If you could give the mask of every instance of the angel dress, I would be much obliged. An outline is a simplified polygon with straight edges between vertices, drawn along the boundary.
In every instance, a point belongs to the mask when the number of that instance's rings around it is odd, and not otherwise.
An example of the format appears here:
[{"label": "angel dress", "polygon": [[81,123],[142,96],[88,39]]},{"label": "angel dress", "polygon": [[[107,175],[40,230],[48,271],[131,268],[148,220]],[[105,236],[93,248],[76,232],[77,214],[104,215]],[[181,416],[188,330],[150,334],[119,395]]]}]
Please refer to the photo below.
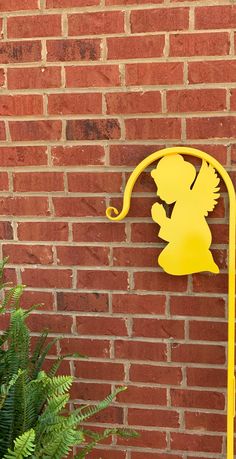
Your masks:
[{"label": "angel dress", "polygon": [[219,196],[217,187],[219,180],[212,166],[203,161],[199,174],[192,189],[188,189],[179,197],[174,206],[172,213],[171,218],[166,218],[161,227],[158,235],[163,239],[169,242],[159,256],[158,260],[159,264],[167,273],[175,275],[183,275],[205,271],[209,271],[215,273],[219,273],[219,269],[209,249],[212,241],[211,232],[205,218],[208,214],[208,212],[213,210],[217,202],[216,200]]}]

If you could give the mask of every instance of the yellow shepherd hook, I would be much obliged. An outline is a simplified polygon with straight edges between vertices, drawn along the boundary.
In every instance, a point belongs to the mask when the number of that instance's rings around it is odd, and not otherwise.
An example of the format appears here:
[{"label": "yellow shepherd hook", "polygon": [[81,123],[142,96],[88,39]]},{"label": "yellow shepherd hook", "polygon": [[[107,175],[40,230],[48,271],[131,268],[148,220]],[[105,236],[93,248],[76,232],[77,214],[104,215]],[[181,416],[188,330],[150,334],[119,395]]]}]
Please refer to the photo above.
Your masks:
[{"label": "yellow shepherd hook", "polygon": [[228,174],[221,164],[214,158],[208,154],[197,149],[185,147],[173,147],[171,148],[163,149],[155,152],[143,160],[134,170],[130,176],[126,185],[123,202],[123,207],[120,213],[116,208],[112,207],[107,208],[106,215],[111,221],[119,221],[125,218],[129,211],[130,207],[131,194],[135,183],[140,174],[151,164],[165,156],[181,154],[193,156],[204,160],[212,166],[220,174],[226,185],[229,197],[229,252],[228,275],[228,357],[227,380],[227,459],[234,459],[234,428],[235,406],[235,378],[234,374],[235,352],[235,262],[235,240],[236,218],[236,204],[234,187]]}]

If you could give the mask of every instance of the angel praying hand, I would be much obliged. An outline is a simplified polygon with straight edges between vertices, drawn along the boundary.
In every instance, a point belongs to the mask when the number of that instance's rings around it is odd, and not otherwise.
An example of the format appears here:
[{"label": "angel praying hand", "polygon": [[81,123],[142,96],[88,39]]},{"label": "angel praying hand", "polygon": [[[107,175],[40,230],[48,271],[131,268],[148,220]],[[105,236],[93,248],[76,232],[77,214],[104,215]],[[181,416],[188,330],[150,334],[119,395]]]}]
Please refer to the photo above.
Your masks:
[{"label": "angel praying hand", "polygon": [[209,249],[212,241],[212,237],[210,229],[205,218],[214,208],[219,197],[219,179],[213,167],[203,160],[198,176],[195,167],[184,159],[180,154],[164,156],[159,162],[156,169],[152,170],[151,175],[157,186],[157,194],[162,200],[168,204],[174,204],[173,210],[170,218],[167,217],[166,212],[162,204],[157,202],[152,207],[151,211],[153,220],[160,226],[159,236],[168,243],[159,256],[158,260],[159,264],[167,273],[175,275],[183,275],[205,271],[209,271],[213,273],[219,273],[219,269],[213,258],[212,254]]}]

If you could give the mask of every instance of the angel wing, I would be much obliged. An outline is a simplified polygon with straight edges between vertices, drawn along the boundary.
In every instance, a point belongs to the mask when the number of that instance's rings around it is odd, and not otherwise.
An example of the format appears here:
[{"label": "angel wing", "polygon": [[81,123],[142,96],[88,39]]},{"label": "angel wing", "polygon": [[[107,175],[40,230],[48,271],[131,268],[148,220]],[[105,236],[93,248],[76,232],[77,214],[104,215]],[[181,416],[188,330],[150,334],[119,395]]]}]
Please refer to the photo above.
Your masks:
[{"label": "angel wing", "polygon": [[196,199],[196,201],[201,208],[204,213],[204,216],[207,216],[209,212],[213,210],[215,206],[220,195],[218,192],[220,189],[218,186],[220,180],[216,173],[214,168],[203,159],[200,170],[193,187],[192,190]]}]

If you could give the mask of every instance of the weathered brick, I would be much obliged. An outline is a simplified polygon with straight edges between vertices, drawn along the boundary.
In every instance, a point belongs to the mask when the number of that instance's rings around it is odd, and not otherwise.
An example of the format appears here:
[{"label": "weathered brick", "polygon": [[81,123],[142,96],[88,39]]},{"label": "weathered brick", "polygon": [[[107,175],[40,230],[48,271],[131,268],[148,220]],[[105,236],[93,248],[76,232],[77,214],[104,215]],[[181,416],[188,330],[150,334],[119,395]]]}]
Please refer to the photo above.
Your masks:
[{"label": "weathered brick", "polygon": [[98,60],[100,57],[100,45],[101,43],[99,39],[62,39],[60,40],[47,40],[47,60],[51,62],[56,61],[91,61]]},{"label": "weathered brick", "polygon": [[4,257],[9,257],[9,262],[13,264],[36,264],[49,265],[53,263],[53,258],[52,247],[48,246],[38,245],[3,244],[3,251]]},{"label": "weathered brick", "polygon": [[57,146],[52,148],[52,160],[54,166],[69,166],[100,165],[104,164],[105,158],[104,148],[98,145],[94,146],[94,145],[89,146],[87,145],[82,146],[78,145],[79,146]]},{"label": "weathered brick", "polygon": [[99,0],[46,0],[46,4],[47,8],[71,8],[75,7],[92,6],[97,5],[99,4]]},{"label": "weathered brick", "polygon": [[68,180],[68,190],[71,192],[81,192],[98,193],[103,192],[107,193],[112,192],[117,192],[121,191],[122,181],[122,177],[121,173],[116,172],[106,173],[95,173],[97,172],[91,173],[73,172],[67,174]]},{"label": "weathered brick", "polygon": [[57,309],[63,311],[63,310],[67,311],[90,312],[108,312],[108,294],[99,293],[95,292],[96,293],[68,292],[60,292],[60,290],[57,294]]},{"label": "weathered brick", "polygon": [[58,264],[63,265],[70,266],[74,265],[83,266],[98,266],[96,265],[102,266],[109,265],[109,248],[105,247],[72,247],[63,247],[58,246],[57,249],[57,258]]},{"label": "weathered brick", "polygon": [[226,91],[222,89],[200,89],[198,90],[175,90],[167,92],[167,108],[168,112],[182,112],[215,111],[222,111],[226,109]]},{"label": "weathered brick", "polygon": [[41,60],[41,41],[16,41],[8,42],[1,42],[0,64],[18,63],[31,62],[36,62]]},{"label": "weathered brick", "polygon": [[120,127],[118,119],[101,119],[95,120],[89,119],[87,120],[68,120],[66,132],[67,140],[99,140],[120,139]]},{"label": "weathered brick", "polygon": [[26,222],[19,222],[17,227],[17,231],[19,240],[28,241],[67,241],[69,232],[68,229],[68,224],[65,222],[49,222],[51,221],[43,222],[31,222],[30,225]]}]

